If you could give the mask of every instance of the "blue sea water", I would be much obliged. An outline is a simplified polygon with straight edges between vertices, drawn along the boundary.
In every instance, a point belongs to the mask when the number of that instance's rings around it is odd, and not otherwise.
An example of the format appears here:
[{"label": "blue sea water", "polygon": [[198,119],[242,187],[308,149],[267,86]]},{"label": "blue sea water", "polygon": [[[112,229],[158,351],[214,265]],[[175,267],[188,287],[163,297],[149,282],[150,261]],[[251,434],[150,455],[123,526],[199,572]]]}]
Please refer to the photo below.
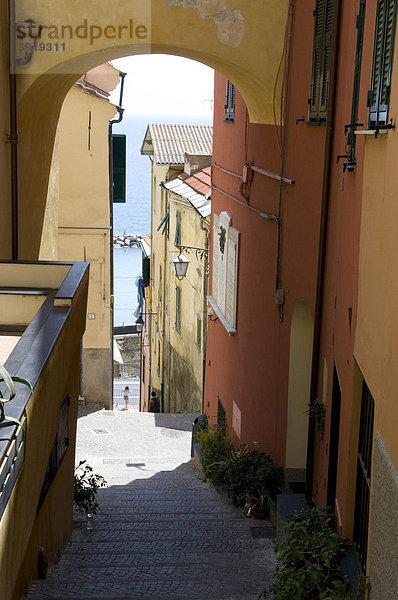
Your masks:
[{"label": "blue sea water", "polygon": [[114,233],[150,234],[151,221],[150,217],[151,183],[150,177],[151,169],[151,162],[149,156],[141,156],[140,151],[148,124],[152,122],[169,123],[204,124],[212,124],[211,118],[203,117],[179,117],[167,115],[126,115],[120,123],[113,126],[114,133],[127,135],[127,158],[126,163],[127,169],[126,200],[125,204],[114,203]]},{"label": "blue sea water", "polygon": [[136,320],[134,313],[138,305],[136,280],[141,273],[142,263],[142,252],[140,248],[113,248],[114,264],[114,296],[115,300],[114,309],[114,325],[117,326],[134,324]]},{"label": "blue sea water", "polygon": [[[150,206],[151,202],[151,162],[149,156],[141,156],[140,151],[148,124],[152,122],[165,123],[212,124],[211,118],[193,116],[189,117],[179,117],[167,115],[126,115],[121,123],[113,125],[113,133],[126,134],[127,142],[127,152],[126,165],[127,169],[126,198],[126,204],[115,203],[113,209],[113,230],[115,234],[150,234],[151,224]],[[115,326],[135,323],[134,312],[137,306],[137,288],[135,284],[137,277],[141,274],[142,264],[141,250],[136,248],[122,249],[114,248],[114,291],[115,301],[114,322]]]}]

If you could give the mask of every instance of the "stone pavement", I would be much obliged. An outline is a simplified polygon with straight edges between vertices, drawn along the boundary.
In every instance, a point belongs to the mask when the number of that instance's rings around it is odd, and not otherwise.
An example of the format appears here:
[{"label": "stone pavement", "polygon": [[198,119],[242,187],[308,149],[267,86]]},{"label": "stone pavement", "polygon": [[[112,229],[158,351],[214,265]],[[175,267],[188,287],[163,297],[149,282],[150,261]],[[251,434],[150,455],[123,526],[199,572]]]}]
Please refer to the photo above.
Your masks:
[{"label": "stone pavement", "polygon": [[[190,448],[192,416],[138,413],[131,411],[103,411],[98,407],[80,408],[78,427],[77,462],[83,459],[107,479],[108,486],[98,493],[101,509],[94,518],[94,529],[87,532],[85,518],[76,514],[75,529],[56,565],[50,566],[46,581],[32,581],[25,600],[62,600],[72,598],[78,600],[120,600],[255,600],[262,589],[270,583],[275,563],[273,548],[273,529],[268,521],[256,521],[242,517],[241,512],[209,486],[190,462]],[[263,537],[253,537],[260,532]]]}]

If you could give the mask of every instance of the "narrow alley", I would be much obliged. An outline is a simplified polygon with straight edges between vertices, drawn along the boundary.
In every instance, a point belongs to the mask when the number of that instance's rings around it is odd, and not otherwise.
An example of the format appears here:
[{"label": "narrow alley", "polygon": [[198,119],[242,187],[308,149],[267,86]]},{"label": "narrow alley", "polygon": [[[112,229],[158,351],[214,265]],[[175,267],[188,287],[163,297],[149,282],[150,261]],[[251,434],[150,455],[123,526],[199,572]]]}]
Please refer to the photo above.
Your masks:
[{"label": "narrow alley", "polygon": [[85,517],[76,514],[72,539],[67,544],[56,565],[50,566],[46,580],[32,581],[25,600],[137,599],[143,600],[174,599],[254,600],[270,582],[275,564],[273,545],[273,528],[269,522],[242,518],[241,513],[205,482],[190,461],[192,415],[153,414],[118,411],[104,411],[96,405],[89,408],[81,407],[78,422],[77,461],[84,460],[108,481],[108,486],[97,493],[101,509],[94,518],[94,530],[87,531]]}]

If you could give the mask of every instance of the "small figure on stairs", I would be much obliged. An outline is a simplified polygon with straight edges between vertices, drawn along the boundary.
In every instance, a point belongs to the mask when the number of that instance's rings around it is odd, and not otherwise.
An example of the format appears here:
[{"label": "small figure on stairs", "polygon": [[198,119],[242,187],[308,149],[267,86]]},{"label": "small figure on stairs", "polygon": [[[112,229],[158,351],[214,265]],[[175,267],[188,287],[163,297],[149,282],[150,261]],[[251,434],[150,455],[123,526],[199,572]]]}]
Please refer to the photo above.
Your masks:
[{"label": "small figure on stairs", "polygon": [[159,404],[159,400],[156,395],[156,392],[153,391],[151,394],[151,397],[149,405],[149,412],[158,413],[160,412]]}]

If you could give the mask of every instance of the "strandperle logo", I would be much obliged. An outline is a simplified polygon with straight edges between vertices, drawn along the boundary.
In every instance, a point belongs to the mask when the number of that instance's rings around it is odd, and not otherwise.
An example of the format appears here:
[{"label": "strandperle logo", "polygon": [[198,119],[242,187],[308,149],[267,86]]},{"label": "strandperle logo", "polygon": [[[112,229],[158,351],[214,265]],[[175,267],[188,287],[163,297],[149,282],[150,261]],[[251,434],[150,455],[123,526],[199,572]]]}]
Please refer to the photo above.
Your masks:
[{"label": "strandperle logo", "polygon": [[66,25],[38,25],[34,23],[19,23],[16,27],[17,38],[20,40],[34,40],[39,41],[44,39],[52,41],[64,41],[75,39],[89,40],[91,46],[95,40],[102,38],[120,40],[144,40],[148,38],[148,31],[146,26],[142,24],[137,24],[133,19],[129,19],[127,24],[101,26],[97,24],[89,24],[88,20],[84,19],[82,23],[76,26]]}]

